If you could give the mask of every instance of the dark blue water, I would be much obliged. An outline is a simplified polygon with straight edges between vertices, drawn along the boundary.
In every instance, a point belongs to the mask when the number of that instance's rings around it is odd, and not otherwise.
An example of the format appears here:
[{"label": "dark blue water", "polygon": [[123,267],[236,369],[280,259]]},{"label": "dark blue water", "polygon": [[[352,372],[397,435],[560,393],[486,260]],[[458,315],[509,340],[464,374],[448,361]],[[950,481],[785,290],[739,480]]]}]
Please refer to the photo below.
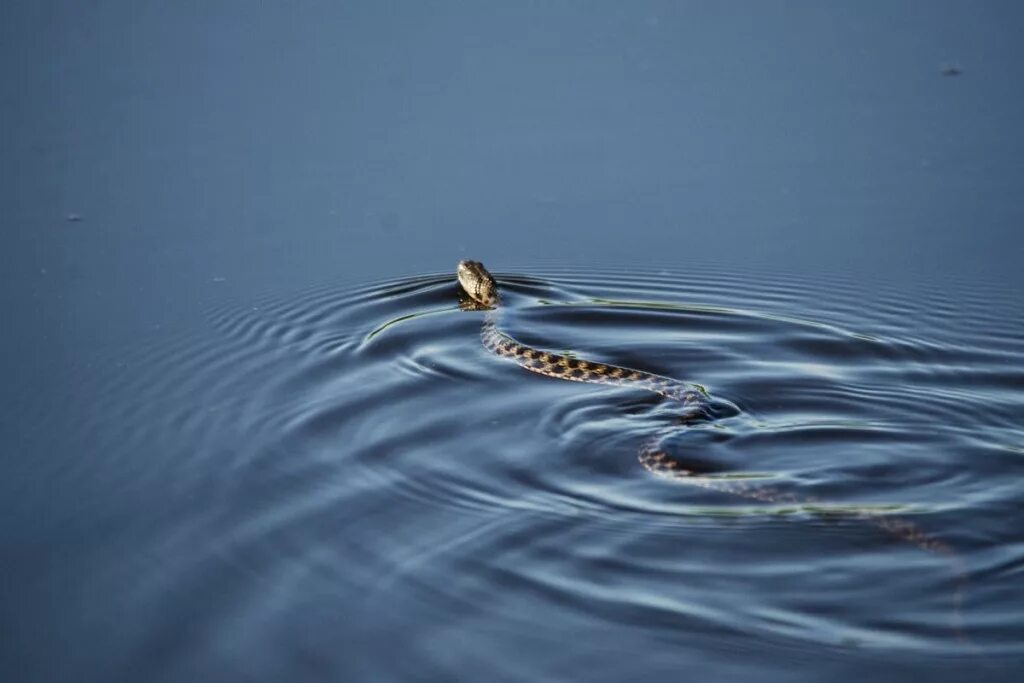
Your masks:
[{"label": "dark blue water", "polygon": [[[359,3],[292,6],[9,2],[0,12],[0,206],[4,208],[0,247],[0,445],[0,676],[5,680],[878,680],[1017,680],[1024,671],[1022,573],[1024,415],[1023,136],[1021,10],[1013,3],[876,2],[837,7],[800,3]],[[484,260],[510,298],[500,326],[525,344],[696,382],[739,412],[684,428],[676,405],[644,391],[557,381],[527,373],[479,344],[483,313],[460,310],[453,266],[464,257]],[[703,471],[692,483],[660,480],[637,464],[639,445],[663,431],[665,447]]]}]

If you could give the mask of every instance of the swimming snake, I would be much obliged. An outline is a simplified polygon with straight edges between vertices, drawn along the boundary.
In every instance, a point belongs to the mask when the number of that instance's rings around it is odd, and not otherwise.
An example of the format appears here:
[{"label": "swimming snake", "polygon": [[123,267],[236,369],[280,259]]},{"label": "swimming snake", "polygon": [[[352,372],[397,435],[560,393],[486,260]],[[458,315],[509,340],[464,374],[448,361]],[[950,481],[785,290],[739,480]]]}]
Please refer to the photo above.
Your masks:
[{"label": "swimming snake", "polygon": [[[685,426],[736,414],[740,411],[730,402],[712,397],[699,385],[647,372],[540,350],[523,344],[499,329],[495,316],[502,304],[496,280],[479,261],[463,260],[457,265],[457,279],[468,299],[463,301],[463,308],[487,311],[480,333],[483,346],[497,356],[512,360],[527,370],[550,377],[570,381],[636,388],[656,393],[681,404],[680,422]],[[644,441],[638,449],[638,461],[648,471],[660,477],[767,503],[814,505],[822,502],[810,496],[801,496],[767,487],[750,485],[736,479],[702,475],[686,462],[666,452],[661,445],[669,430],[656,433]],[[953,594],[953,630],[958,639],[966,639],[960,627],[960,610],[967,577],[962,559],[945,542],[933,538],[912,522],[877,514],[862,512],[850,515],[870,523],[895,537],[911,543],[924,550],[947,558],[956,566],[956,584]]]}]

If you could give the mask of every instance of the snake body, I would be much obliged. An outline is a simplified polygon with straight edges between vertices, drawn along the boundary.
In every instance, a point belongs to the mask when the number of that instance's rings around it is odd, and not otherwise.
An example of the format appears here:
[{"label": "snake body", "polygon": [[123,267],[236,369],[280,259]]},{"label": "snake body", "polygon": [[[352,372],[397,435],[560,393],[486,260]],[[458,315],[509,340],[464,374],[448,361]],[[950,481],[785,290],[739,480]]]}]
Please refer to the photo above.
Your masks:
[{"label": "snake body", "polygon": [[[463,260],[457,266],[458,281],[469,298],[468,306],[488,311],[481,329],[481,340],[484,347],[499,357],[510,359],[528,371],[561,380],[628,387],[650,391],[682,404],[681,422],[687,424],[715,418],[723,414],[735,414],[738,410],[729,402],[712,399],[697,385],[644,371],[549,352],[523,344],[499,329],[494,315],[501,305],[496,280],[479,261]],[[766,503],[814,505],[822,502],[810,496],[799,496],[770,487],[755,486],[733,479],[702,475],[660,447],[667,432],[659,432],[642,443],[638,451],[639,462],[648,471],[658,476]],[[962,560],[949,545],[930,536],[911,521],[865,513],[851,515],[864,520],[895,537],[950,560],[955,565],[956,583],[953,593],[953,630],[959,640],[965,638],[960,626],[961,603],[967,580],[967,572]]]}]

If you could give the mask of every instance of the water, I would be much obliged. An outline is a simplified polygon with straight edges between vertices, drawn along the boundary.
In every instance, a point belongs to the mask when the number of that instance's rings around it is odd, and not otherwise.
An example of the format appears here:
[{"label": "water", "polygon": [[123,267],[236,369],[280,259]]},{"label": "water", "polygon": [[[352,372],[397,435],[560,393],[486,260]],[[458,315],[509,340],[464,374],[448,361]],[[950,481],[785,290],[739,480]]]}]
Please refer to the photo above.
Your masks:
[{"label": "water", "polygon": [[[485,351],[478,337],[483,314],[459,310],[453,274],[440,273],[349,287],[330,285],[260,298],[230,297],[208,307],[206,334],[150,338],[94,396],[103,411],[81,429],[94,456],[48,472],[50,491],[74,493],[74,515],[53,531],[89,542],[79,552],[98,564],[63,589],[76,605],[64,628],[102,628],[108,635],[85,658],[144,679],[330,677],[337,680],[498,677],[503,679],[669,677],[676,671],[815,680],[857,667],[879,672],[934,671],[937,678],[1008,677],[1021,660],[1019,571],[1024,551],[1016,532],[1024,486],[1018,476],[1024,403],[1020,303],[997,288],[869,289],[851,279],[809,280],[706,268],[687,272],[545,269],[496,273],[511,302],[501,327],[526,343],[693,381],[740,406],[740,414],[670,435],[665,446],[683,458],[696,458],[712,473],[794,496],[774,504],[656,478],[640,467],[635,454],[646,435],[671,426],[678,406],[647,392],[538,377]],[[951,552],[931,553],[880,528],[878,520],[908,522]]]},{"label": "water", "polygon": [[[1024,179],[1022,7],[1016,2],[861,2],[847,6],[752,2],[510,3],[131,3],[5,3],[0,12],[0,311],[0,680],[382,680],[1019,680],[1024,667],[1021,579],[1024,272],[1021,268]],[[509,299],[501,328],[526,344],[696,382],[738,412],[684,427],[677,403],[640,391],[541,378],[487,352],[479,341],[483,313],[458,310],[454,265],[479,258],[497,273]],[[644,470],[636,456],[650,435],[703,475],[688,482],[663,481]]]}]

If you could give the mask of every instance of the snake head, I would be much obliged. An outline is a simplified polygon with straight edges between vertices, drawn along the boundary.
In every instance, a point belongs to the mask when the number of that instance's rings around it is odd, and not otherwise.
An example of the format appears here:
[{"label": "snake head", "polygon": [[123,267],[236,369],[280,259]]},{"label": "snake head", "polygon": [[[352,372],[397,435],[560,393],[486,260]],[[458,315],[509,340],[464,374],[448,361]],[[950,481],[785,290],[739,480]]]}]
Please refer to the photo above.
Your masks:
[{"label": "snake head", "polygon": [[498,302],[498,292],[496,282],[480,261],[464,260],[457,265],[457,277],[461,286],[474,302],[486,307],[496,306]]}]

